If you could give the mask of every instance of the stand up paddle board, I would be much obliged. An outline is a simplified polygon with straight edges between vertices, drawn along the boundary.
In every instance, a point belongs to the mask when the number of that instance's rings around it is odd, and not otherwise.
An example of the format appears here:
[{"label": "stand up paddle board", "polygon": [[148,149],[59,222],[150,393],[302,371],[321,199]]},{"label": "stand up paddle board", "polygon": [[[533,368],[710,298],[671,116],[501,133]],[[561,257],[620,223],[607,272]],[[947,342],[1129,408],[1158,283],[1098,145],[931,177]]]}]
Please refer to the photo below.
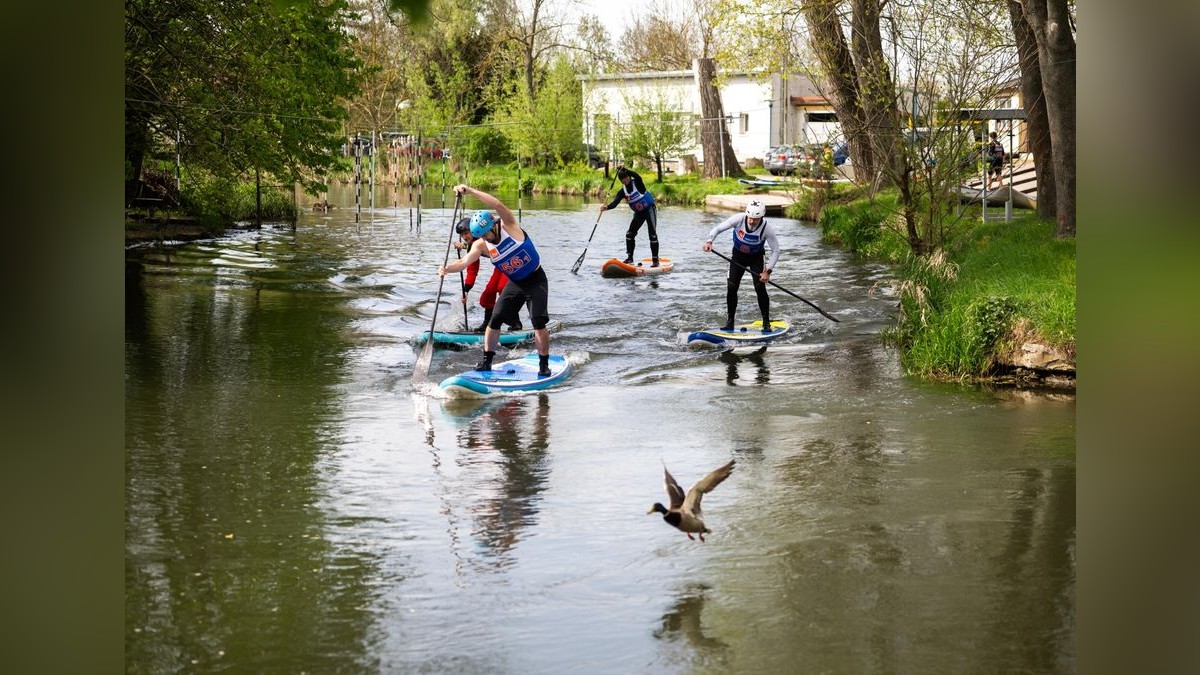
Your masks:
[{"label": "stand up paddle board", "polygon": [[658,267],[652,267],[653,258],[645,258],[635,264],[628,264],[616,258],[611,258],[603,263],[601,267],[601,275],[606,278],[619,278],[634,277],[670,273],[673,269],[673,262],[667,258],[660,257]]},{"label": "stand up paddle board", "polygon": [[538,376],[539,360],[538,354],[534,353],[521,358],[493,364],[493,369],[489,371],[479,371],[471,370],[447,378],[440,383],[439,387],[450,396],[465,397],[482,397],[509,392],[537,391],[551,387],[564,381],[572,372],[572,366],[563,355],[551,355],[549,359],[550,377]]},{"label": "stand up paddle board", "polygon": [[687,340],[689,344],[703,342],[719,345],[730,346],[770,342],[786,334],[790,329],[790,324],[783,320],[772,320],[770,324],[770,332],[762,332],[762,320],[751,323],[737,325],[730,332],[719,328],[699,331],[688,334]]},{"label": "stand up paddle board", "polygon": [[[473,346],[482,345],[485,334],[468,331],[435,331],[433,333],[433,340],[435,345],[451,346]],[[534,331],[530,328],[517,331],[509,330],[500,331],[499,344],[506,346],[511,346],[534,339]],[[420,346],[429,338],[430,333],[426,330],[416,336],[412,340],[413,344]],[[560,321],[554,320],[547,325],[547,329],[552,333],[561,329],[562,325]]]}]

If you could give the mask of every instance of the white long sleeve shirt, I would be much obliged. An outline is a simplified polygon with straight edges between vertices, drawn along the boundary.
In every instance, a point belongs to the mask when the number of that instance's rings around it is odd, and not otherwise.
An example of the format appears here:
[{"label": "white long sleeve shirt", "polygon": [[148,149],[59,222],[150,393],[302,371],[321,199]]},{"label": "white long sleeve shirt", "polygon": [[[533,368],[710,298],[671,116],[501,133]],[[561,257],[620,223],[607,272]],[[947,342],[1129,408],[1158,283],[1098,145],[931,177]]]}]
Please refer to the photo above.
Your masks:
[{"label": "white long sleeve shirt", "polygon": [[[765,265],[765,269],[774,269],[780,254],[780,250],[774,226],[765,217],[758,227],[764,228],[763,237],[767,246],[771,251],[770,259]],[[742,213],[731,216],[714,227],[708,235],[708,241],[713,242],[717,236],[723,232],[742,226],[746,227],[747,231],[754,233],[759,232],[758,228],[751,228],[746,225],[746,215]]]}]

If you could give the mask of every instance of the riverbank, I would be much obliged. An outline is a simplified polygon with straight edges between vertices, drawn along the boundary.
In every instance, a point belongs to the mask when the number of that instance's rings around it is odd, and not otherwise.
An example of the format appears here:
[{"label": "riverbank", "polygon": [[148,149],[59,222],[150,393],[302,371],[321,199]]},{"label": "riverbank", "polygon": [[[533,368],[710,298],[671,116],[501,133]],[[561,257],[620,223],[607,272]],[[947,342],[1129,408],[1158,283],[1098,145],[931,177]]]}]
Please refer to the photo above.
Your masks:
[{"label": "riverbank", "polygon": [[896,295],[900,312],[896,326],[883,335],[900,348],[902,364],[910,374],[931,379],[1074,389],[1076,370],[1076,241],[1054,239],[1054,224],[1040,221],[1033,212],[1019,211],[1012,222],[981,223],[977,207],[967,210],[960,222],[946,226],[951,234],[932,255],[917,257],[910,254],[893,195],[884,192],[875,199],[825,205],[817,219],[823,239],[863,255],[895,264],[900,279],[890,291]]}]

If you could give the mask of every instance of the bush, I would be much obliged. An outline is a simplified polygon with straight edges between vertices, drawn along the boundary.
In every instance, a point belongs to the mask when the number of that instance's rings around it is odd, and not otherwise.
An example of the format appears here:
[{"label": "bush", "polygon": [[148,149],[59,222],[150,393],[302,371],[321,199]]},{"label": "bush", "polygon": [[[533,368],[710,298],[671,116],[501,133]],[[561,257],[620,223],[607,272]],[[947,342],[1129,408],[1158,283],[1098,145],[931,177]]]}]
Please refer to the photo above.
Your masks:
[{"label": "bush", "polygon": [[513,161],[515,158],[508,140],[499,130],[491,127],[470,127],[461,131],[459,138],[453,149],[456,159],[464,160],[472,164],[495,163],[505,163]]}]

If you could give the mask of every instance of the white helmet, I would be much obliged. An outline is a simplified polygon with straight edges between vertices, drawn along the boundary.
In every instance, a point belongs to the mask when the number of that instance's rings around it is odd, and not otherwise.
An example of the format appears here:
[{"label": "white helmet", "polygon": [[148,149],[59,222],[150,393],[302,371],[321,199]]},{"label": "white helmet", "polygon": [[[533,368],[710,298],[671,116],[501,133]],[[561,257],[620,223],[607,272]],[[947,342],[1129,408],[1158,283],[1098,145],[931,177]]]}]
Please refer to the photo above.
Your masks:
[{"label": "white helmet", "polygon": [[752,218],[764,218],[766,210],[764,204],[759,200],[752,200],[747,206],[745,212],[746,216]]}]

